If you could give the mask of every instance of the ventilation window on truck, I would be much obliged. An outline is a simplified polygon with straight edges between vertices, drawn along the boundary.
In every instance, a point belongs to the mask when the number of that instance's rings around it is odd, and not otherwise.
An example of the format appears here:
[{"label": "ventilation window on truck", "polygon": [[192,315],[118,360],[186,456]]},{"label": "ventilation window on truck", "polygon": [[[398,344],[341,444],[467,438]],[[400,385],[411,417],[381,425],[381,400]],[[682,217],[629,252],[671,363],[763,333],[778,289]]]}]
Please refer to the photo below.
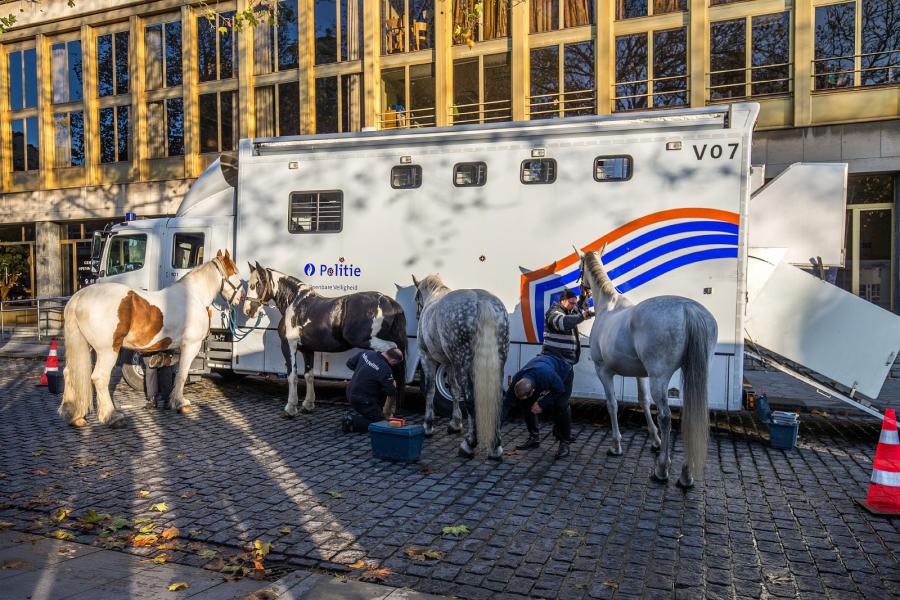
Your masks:
[{"label": "ventilation window on truck", "polygon": [[473,162],[471,163],[459,163],[454,166],[454,173],[453,182],[456,187],[469,187],[482,186],[486,184],[487,167],[485,162]]},{"label": "ventilation window on truck", "polygon": [[607,156],[595,158],[594,165],[594,179],[599,182],[618,181],[625,181],[630,179],[632,175],[632,167],[633,161],[631,156],[623,155],[621,156]]},{"label": "ventilation window on truck", "polygon": [[410,189],[420,187],[422,183],[422,169],[420,165],[400,165],[392,168],[391,175],[391,187],[395,189]]},{"label": "ventilation window on truck", "polygon": [[173,246],[172,267],[176,269],[191,269],[203,263],[204,233],[176,233],[173,238]]},{"label": "ventilation window on truck", "polygon": [[557,164],[555,159],[548,159],[534,159],[524,160],[521,165],[520,179],[523,184],[549,184],[555,182],[557,174]]},{"label": "ventilation window on truck", "polygon": [[342,221],[343,195],[341,191],[322,191],[320,192],[294,192],[290,194],[289,232],[297,234],[314,233],[336,233],[342,231]]}]

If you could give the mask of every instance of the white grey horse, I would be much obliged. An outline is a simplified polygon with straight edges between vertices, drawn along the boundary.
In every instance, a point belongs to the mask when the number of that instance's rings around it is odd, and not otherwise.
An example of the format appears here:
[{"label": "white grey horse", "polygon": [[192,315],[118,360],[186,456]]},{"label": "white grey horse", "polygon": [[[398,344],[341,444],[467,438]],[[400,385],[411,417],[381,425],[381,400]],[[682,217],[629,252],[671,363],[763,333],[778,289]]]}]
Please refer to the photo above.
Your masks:
[{"label": "white grey horse", "polygon": [[667,481],[671,464],[671,410],[668,403],[667,388],[672,376],[680,367],[683,375],[683,399],[682,432],[686,456],[678,483],[682,487],[692,487],[695,473],[701,478],[706,460],[709,422],[707,395],[709,365],[717,339],[717,324],[712,314],[698,302],[679,296],[657,296],[635,304],[617,292],[602,265],[601,252],[578,253],[581,258],[582,287],[592,295],[596,314],[590,336],[591,357],[605,391],[613,432],[613,445],[608,453],[621,456],[621,436],[618,425],[616,400],[613,385],[613,375],[638,378],[639,401],[644,408],[654,445],[660,443],[649,411],[649,398],[656,402],[662,438],[661,448],[652,477],[658,481]]},{"label": "white grey horse", "polygon": [[414,276],[418,322],[418,346],[420,351],[426,400],[425,434],[433,435],[435,378],[438,365],[444,365],[450,369],[453,398],[453,414],[449,428],[451,432],[459,432],[462,428],[461,402],[466,409],[468,428],[459,450],[461,456],[472,458],[478,445],[487,450],[489,458],[502,460],[503,452],[499,433],[502,401],[502,386],[503,368],[508,354],[509,340],[508,314],[501,300],[489,292],[479,289],[450,290],[437,275],[430,275],[419,282]]}]

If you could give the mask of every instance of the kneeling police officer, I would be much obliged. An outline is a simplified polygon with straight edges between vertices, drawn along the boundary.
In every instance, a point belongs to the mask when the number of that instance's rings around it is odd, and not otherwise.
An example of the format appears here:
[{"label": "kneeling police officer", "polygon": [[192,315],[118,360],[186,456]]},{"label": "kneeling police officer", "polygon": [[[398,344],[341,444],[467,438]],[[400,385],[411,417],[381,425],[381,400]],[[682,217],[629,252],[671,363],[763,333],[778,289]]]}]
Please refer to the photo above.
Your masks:
[{"label": "kneeling police officer", "polygon": [[371,423],[384,420],[383,406],[387,396],[396,397],[398,392],[391,368],[403,361],[403,352],[396,348],[382,352],[371,350],[358,353],[347,361],[347,365],[354,373],[347,388],[347,395],[351,405],[355,412],[348,415],[342,420],[342,429],[345,433],[354,432],[365,433]]}]

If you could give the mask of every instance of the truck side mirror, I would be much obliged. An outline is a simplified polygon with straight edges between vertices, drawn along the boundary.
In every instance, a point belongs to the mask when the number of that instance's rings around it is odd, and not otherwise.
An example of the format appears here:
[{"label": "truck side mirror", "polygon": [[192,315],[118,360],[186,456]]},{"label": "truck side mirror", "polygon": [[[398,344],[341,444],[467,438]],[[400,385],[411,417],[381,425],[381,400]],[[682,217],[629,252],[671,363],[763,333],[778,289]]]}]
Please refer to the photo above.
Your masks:
[{"label": "truck side mirror", "polygon": [[101,231],[94,231],[92,238],[90,265],[92,275],[97,276],[102,276],[100,272],[103,244],[105,237]]}]

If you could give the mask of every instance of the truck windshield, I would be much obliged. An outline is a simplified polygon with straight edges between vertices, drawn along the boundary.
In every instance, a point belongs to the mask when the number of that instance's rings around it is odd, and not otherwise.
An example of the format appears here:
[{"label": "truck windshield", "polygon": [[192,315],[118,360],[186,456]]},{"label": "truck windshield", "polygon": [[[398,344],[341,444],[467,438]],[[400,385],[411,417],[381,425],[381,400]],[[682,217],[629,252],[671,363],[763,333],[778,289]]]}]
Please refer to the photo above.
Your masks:
[{"label": "truck windshield", "polygon": [[107,276],[139,270],[144,266],[147,236],[142,235],[116,236],[110,239],[106,270]]}]

